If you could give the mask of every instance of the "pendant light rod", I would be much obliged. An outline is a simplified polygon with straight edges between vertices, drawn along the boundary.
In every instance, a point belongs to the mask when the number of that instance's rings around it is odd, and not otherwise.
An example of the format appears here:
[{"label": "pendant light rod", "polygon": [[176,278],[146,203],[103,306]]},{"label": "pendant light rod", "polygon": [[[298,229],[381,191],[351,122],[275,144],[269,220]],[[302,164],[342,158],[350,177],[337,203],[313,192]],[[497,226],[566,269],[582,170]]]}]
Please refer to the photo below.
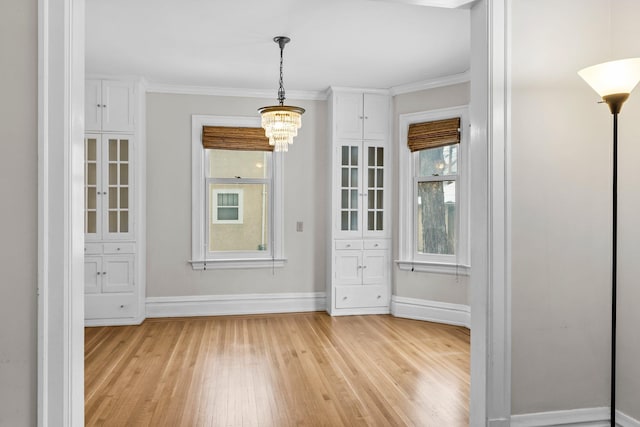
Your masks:
[{"label": "pendant light rod", "polygon": [[283,83],[283,53],[285,45],[290,42],[290,38],[285,36],[277,36],[272,40],[278,44],[280,49],[280,70],[279,79],[278,100],[280,105],[284,105],[285,95],[285,91]]}]

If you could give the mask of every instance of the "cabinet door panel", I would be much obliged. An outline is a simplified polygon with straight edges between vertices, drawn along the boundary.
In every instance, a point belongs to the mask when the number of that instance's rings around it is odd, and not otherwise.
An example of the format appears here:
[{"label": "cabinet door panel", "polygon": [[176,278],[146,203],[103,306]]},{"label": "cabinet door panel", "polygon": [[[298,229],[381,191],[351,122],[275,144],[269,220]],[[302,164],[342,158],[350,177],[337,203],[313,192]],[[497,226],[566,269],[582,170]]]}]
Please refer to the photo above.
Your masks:
[{"label": "cabinet door panel", "polygon": [[364,251],[363,260],[363,284],[368,285],[386,284],[387,274],[389,268],[388,264],[389,256],[387,250],[371,250],[367,251]]},{"label": "cabinet door panel", "polygon": [[356,93],[343,93],[335,95],[336,99],[335,105],[336,107],[335,115],[336,123],[336,134],[338,138],[351,139],[362,139],[363,131],[363,105],[362,94]]},{"label": "cabinet door panel", "polygon": [[132,83],[124,81],[110,81],[106,80],[102,82],[102,130],[113,132],[133,132],[135,128],[134,119],[134,100],[133,98],[134,92]]},{"label": "cabinet door panel", "polygon": [[335,284],[339,285],[362,284],[362,252],[360,251],[344,250],[346,251],[335,251]]},{"label": "cabinet door panel", "polygon": [[102,204],[101,149],[101,136],[97,134],[87,134],[85,137],[85,188],[84,186],[85,206],[84,227],[86,240],[98,240],[101,236],[101,214]]},{"label": "cabinet door panel", "polygon": [[359,142],[342,140],[337,149],[337,156],[338,160],[336,170],[337,189],[336,234],[344,238],[353,237],[359,238],[362,234],[362,190],[363,186],[361,174],[363,166],[362,147]]},{"label": "cabinet door panel", "polygon": [[85,294],[90,294],[99,293],[101,288],[102,264],[100,257],[85,257],[84,266],[84,290]]},{"label": "cabinet door panel", "polygon": [[101,80],[87,80],[85,84],[85,131],[100,131],[102,127],[102,108],[101,85]]},{"label": "cabinet door panel", "polygon": [[363,183],[362,183],[364,198],[363,209],[364,213],[363,218],[363,235],[366,237],[379,237],[388,234],[388,192],[385,184],[388,180],[388,150],[382,141],[365,141],[363,149],[364,158],[363,171]]},{"label": "cabinet door panel", "polygon": [[103,167],[102,176],[103,187],[102,230],[102,238],[106,240],[117,239],[127,239],[132,237],[133,233],[131,209],[133,204],[133,193],[132,189],[133,165],[132,160],[133,142],[130,135],[110,135],[103,135],[102,144]]},{"label": "cabinet door panel", "polygon": [[364,122],[363,139],[377,139],[384,140],[388,138],[389,104],[389,99],[386,95],[368,94],[364,94]]},{"label": "cabinet door panel", "polygon": [[133,292],[133,256],[129,257],[103,257],[102,292],[106,293],[121,292]]}]

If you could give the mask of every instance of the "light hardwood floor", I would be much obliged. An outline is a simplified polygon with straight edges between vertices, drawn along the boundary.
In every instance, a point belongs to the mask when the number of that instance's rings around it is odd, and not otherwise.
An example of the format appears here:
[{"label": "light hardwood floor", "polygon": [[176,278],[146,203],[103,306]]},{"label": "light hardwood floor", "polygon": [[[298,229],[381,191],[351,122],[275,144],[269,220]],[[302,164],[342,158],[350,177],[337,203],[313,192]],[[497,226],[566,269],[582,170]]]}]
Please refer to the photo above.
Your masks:
[{"label": "light hardwood floor", "polygon": [[383,316],[330,317],[325,312],[271,315],[165,319],[149,319],[139,326],[85,328],[85,408],[87,425],[128,426],[419,426],[455,427],[468,425],[469,373],[469,331],[464,328]]}]

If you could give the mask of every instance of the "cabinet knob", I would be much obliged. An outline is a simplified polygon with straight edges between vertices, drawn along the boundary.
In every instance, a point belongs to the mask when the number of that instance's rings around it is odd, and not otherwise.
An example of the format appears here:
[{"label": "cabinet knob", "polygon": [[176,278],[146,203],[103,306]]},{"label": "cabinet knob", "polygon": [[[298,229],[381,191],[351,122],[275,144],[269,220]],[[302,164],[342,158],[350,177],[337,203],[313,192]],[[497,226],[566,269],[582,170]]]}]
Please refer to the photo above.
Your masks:
[{"label": "cabinet knob", "polygon": [[363,267],[359,265],[357,268],[360,269]]},{"label": "cabinet knob", "polygon": [[363,119],[365,117],[363,116],[359,116],[359,119]]},{"label": "cabinet knob", "polygon": [[346,246],[347,248],[351,247],[351,244],[347,244]]},{"label": "cabinet knob", "polygon": [[124,305],[120,305],[120,309],[123,309],[124,307]]},{"label": "cabinet knob", "polygon": [[97,107],[100,108],[101,106],[101,104],[97,104]]},{"label": "cabinet knob", "polygon": [[[122,249],[119,247],[118,246],[117,251],[120,251]],[[376,246],[377,246],[377,245],[376,244]]]},{"label": "cabinet knob", "polygon": [[101,275],[101,272],[97,272],[97,275]]},{"label": "cabinet knob", "polygon": [[104,104],[103,103],[102,107],[105,108],[108,106]]},{"label": "cabinet knob", "polygon": [[104,272],[101,274],[106,275],[107,275],[107,272]]},{"label": "cabinet knob", "polygon": [[366,265],[361,268],[365,269],[367,268],[367,267]]},{"label": "cabinet knob", "polygon": [[378,247],[379,245],[380,244],[376,243],[375,242],[374,247]]},{"label": "cabinet knob", "polygon": [[347,297],[345,296],[341,299],[346,300],[347,300]]},{"label": "cabinet knob", "polygon": [[364,119],[368,119],[368,116],[364,116]]},{"label": "cabinet knob", "polygon": [[381,299],[381,295],[379,295],[378,294],[377,299]]}]

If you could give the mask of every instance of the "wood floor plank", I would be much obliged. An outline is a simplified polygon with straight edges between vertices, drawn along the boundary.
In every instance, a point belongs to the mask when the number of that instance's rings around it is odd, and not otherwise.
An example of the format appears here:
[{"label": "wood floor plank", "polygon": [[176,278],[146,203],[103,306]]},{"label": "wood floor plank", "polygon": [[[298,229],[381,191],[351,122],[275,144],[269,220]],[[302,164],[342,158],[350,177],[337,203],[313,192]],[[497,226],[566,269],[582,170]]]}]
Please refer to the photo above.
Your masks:
[{"label": "wood floor plank", "polygon": [[139,326],[86,328],[85,334],[85,421],[90,426],[246,426],[255,427],[320,426],[408,426],[459,427],[468,425],[470,333],[466,328],[381,316],[332,317],[320,312],[312,313],[165,319],[149,319]]}]

